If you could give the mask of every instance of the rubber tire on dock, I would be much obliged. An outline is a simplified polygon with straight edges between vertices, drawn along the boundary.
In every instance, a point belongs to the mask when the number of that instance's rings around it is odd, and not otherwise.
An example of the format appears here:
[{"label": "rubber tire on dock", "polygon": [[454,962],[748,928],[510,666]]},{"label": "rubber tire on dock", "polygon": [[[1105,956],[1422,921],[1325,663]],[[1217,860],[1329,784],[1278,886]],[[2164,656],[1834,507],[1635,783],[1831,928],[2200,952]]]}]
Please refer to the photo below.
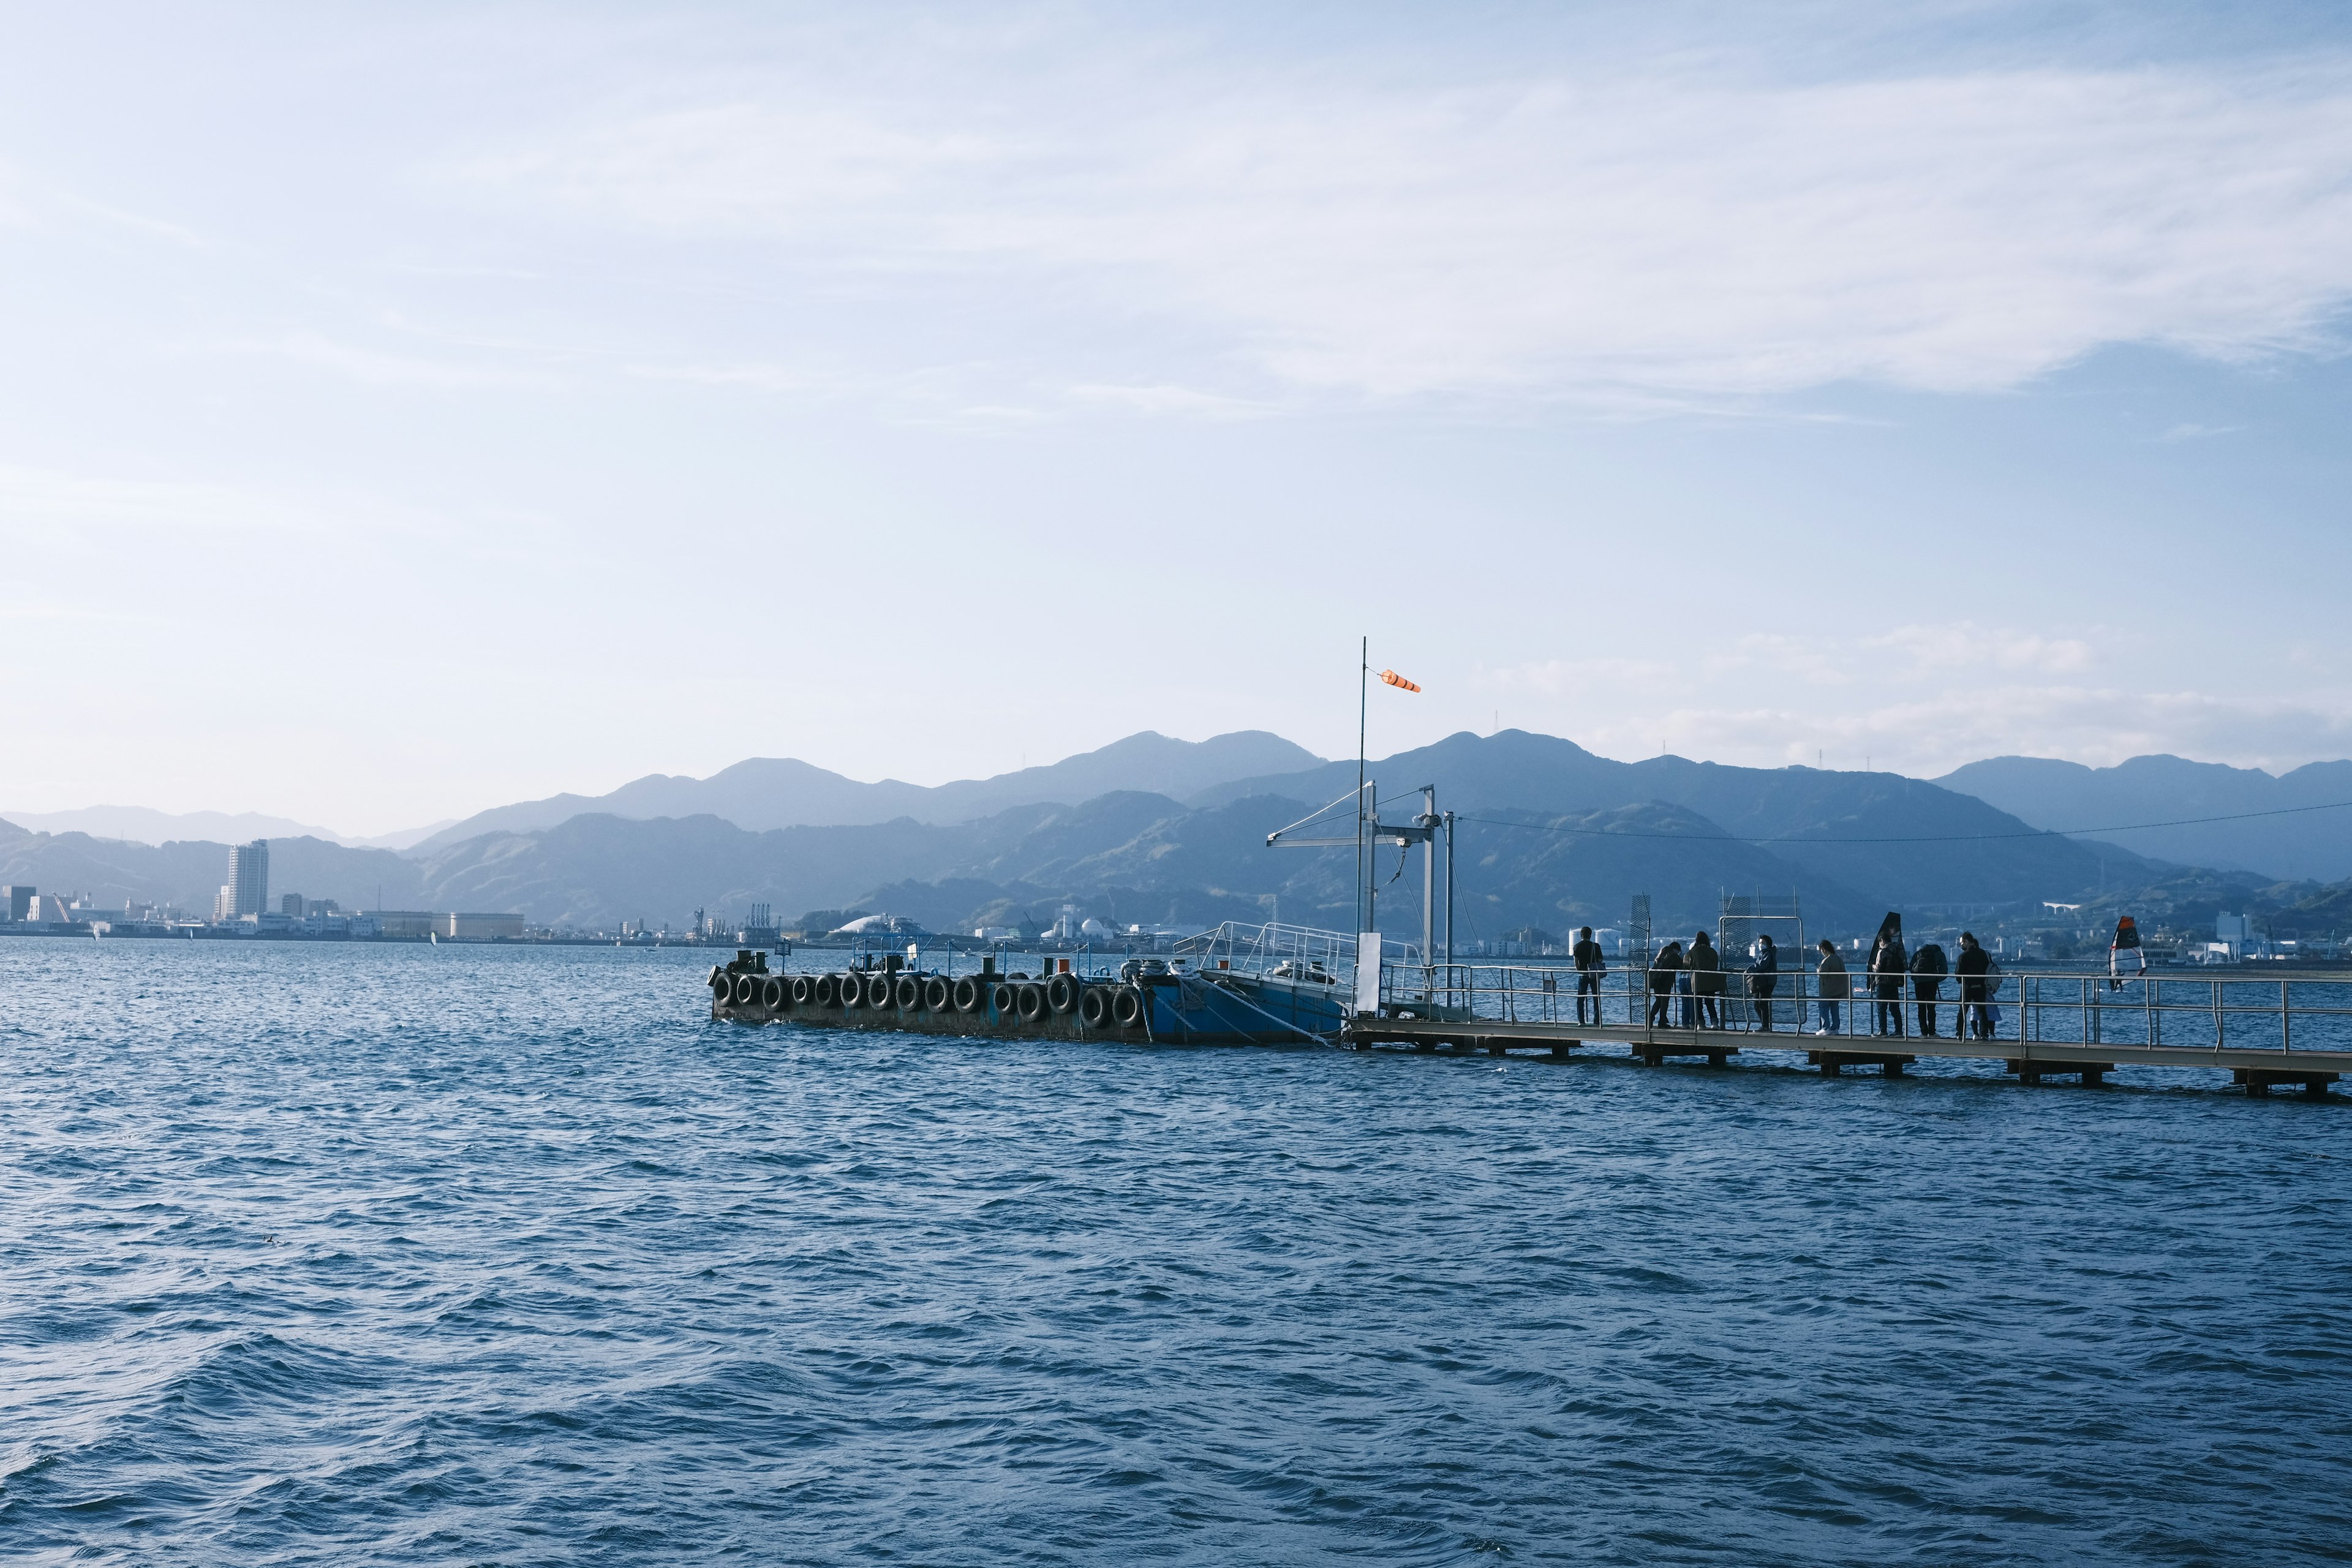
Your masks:
[{"label": "rubber tire on dock", "polygon": [[812,999],[818,1007],[830,1008],[839,1005],[839,992],[835,976],[823,973],[810,982]]},{"label": "rubber tire on dock", "polygon": [[1009,1024],[1016,1021],[1017,990],[1010,983],[999,982],[991,988],[990,1001],[1001,1023]]},{"label": "rubber tire on dock", "polygon": [[1032,983],[1019,986],[1016,1005],[1020,1018],[1024,1023],[1035,1023],[1045,1016],[1048,1010],[1047,989],[1045,985]]},{"label": "rubber tire on dock", "polygon": [[1059,1015],[1068,1015],[1076,1009],[1081,986],[1075,977],[1066,973],[1056,973],[1045,984],[1045,999],[1053,1013]]},{"label": "rubber tire on dock", "polygon": [[706,985],[716,994],[719,992],[722,980],[726,979],[725,970],[719,966],[713,965],[706,977]]},{"label": "rubber tire on dock", "polygon": [[892,1004],[893,982],[888,974],[877,973],[868,975],[865,982],[865,1002],[871,1010],[887,1010]]},{"label": "rubber tire on dock", "polygon": [[1118,1026],[1123,1029],[1132,1029],[1141,1022],[1146,1008],[1141,988],[1129,984],[1118,986],[1112,998],[1111,1015]]},{"label": "rubber tire on dock", "polygon": [[971,975],[957,979],[952,987],[952,1005],[957,1012],[968,1014],[979,1012],[986,1001],[986,993],[979,981]]},{"label": "rubber tire on dock", "polygon": [[922,989],[922,1005],[925,1010],[935,1014],[948,1011],[950,1005],[951,987],[943,976],[931,976],[924,982]]},{"label": "rubber tire on dock", "polygon": [[783,980],[777,976],[770,976],[761,984],[761,1002],[764,1008],[771,1013],[782,1011],[786,1000],[786,989]]},{"label": "rubber tire on dock", "polygon": [[1098,985],[1084,987],[1077,1007],[1078,1018],[1087,1027],[1101,1027],[1109,1021],[1111,1010],[1110,988]]},{"label": "rubber tire on dock", "polygon": [[841,1006],[845,1009],[858,1008],[864,1006],[865,994],[862,975],[853,973],[845,973],[835,977],[836,994]]},{"label": "rubber tire on dock", "polygon": [[920,1005],[922,984],[916,976],[902,973],[892,987],[892,1000],[901,1012],[913,1012]]},{"label": "rubber tire on dock", "polygon": [[751,975],[738,975],[735,981],[732,992],[733,1003],[739,1006],[750,1006],[754,999],[754,981]]},{"label": "rubber tire on dock", "polygon": [[814,984],[808,975],[793,976],[788,984],[788,994],[794,1008],[807,1007],[815,1000]]}]

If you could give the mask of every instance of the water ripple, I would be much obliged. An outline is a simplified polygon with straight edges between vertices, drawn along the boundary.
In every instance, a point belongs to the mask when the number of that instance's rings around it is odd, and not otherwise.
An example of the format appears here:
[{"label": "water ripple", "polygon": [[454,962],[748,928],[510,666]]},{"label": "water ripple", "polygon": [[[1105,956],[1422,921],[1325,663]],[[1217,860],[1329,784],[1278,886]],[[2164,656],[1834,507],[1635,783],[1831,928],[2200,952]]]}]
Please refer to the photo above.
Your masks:
[{"label": "water ripple", "polygon": [[2344,1104],[2248,1100],[2176,1076],[2126,1073],[2106,1091],[2015,1089],[1965,1065],[1830,1082],[1781,1066],[1685,1070],[1334,1053],[980,1043],[709,1024],[688,952],[1,941],[0,1535],[11,1562],[147,1563],[2282,1563],[2352,1556],[2352,1119]]}]

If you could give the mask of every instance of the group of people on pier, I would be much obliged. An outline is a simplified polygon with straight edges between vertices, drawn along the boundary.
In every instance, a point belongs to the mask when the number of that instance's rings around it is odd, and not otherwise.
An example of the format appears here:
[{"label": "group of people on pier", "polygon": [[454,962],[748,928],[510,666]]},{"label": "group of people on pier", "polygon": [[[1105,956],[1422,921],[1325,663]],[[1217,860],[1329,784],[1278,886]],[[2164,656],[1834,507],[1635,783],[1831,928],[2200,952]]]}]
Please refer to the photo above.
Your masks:
[{"label": "group of people on pier", "polygon": [[[1872,1003],[1871,1034],[1883,1037],[1937,1037],[1946,983],[1956,978],[1959,987],[1955,1029],[1973,1038],[1994,1038],[2000,1023],[1997,996],[2000,966],[1972,932],[1961,932],[1956,955],[1929,941],[1906,949],[1898,913],[1888,912],[1872,943],[1864,973],[1865,994]],[[1725,1003],[1731,970],[1704,929],[1687,942],[1670,941],[1649,961],[1646,1024],[1653,1027],[1723,1029]],[[1775,1032],[1775,1005],[1781,972],[1780,950],[1770,935],[1759,935],[1739,974],[1740,987],[1759,1032]],[[1818,959],[1811,971],[1818,1037],[1843,1031],[1843,1007],[1853,996],[1851,973],[1833,942],[1819,941]],[[1605,956],[1590,926],[1581,928],[1570,953],[1577,973],[1577,1022],[1601,1023],[1601,978],[1607,970]],[[1804,1023],[1801,960],[1793,1026],[1801,1033]]]}]

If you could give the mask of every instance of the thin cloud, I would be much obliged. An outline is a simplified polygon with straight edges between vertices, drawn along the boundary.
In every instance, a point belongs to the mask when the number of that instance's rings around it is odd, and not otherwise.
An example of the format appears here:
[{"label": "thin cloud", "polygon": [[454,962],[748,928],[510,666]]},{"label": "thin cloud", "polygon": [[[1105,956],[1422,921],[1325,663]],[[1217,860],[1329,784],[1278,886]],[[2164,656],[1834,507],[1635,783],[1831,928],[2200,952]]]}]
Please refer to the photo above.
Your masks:
[{"label": "thin cloud", "polygon": [[2352,288],[2352,63],[2326,58],[2288,69],[2017,70],[1787,86],[1694,77],[1549,74],[1434,89],[1377,89],[1276,72],[1230,84],[1181,70],[1101,104],[1039,92],[1032,109],[945,68],[919,95],[865,82],[772,81],[735,97],[551,134],[472,163],[464,177],[608,225],[755,240],[798,267],[878,289],[976,272],[1077,313],[1117,308],[1207,325],[1236,362],[1302,390],[1375,397],[1444,395],[1738,400],[1852,381],[1960,393],[2013,388],[2109,343],[2147,343],[2227,361],[2322,348]]}]

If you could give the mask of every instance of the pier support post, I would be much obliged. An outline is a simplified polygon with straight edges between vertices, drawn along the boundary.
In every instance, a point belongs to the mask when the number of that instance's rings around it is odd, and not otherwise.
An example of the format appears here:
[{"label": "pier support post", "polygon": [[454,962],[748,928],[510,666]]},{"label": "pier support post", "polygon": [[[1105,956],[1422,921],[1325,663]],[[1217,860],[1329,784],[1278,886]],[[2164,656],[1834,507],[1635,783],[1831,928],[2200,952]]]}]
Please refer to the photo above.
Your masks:
[{"label": "pier support post", "polygon": [[2234,1068],[2232,1072],[2233,1081],[2243,1086],[2249,1097],[2266,1097],[2273,1087],[2301,1087],[2308,1098],[2325,1098],[2328,1092],[2328,1086],[2337,1080],[2341,1075],[2334,1072],[2303,1072],[2263,1069]]}]

